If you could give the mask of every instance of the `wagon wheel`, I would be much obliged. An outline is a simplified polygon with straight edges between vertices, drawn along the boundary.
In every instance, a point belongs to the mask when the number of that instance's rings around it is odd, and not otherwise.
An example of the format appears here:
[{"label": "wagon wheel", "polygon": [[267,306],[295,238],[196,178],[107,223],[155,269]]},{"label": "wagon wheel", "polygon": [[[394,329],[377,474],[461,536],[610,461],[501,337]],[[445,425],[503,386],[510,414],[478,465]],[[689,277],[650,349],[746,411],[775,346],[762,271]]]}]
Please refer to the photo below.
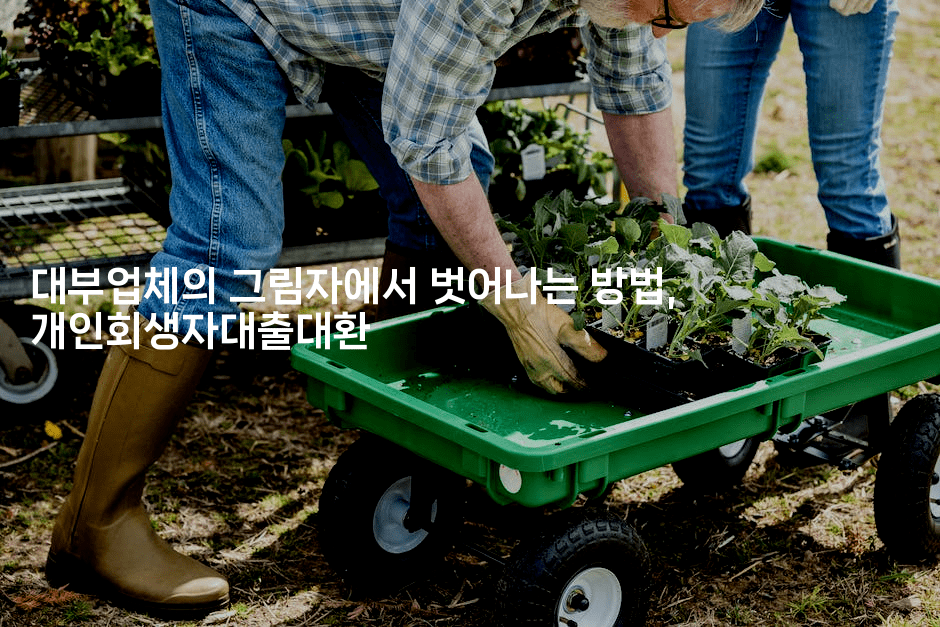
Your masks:
[{"label": "wagon wheel", "polygon": [[[319,535],[321,548],[331,566],[357,594],[378,595],[391,592],[425,576],[427,570],[441,559],[449,548],[457,527],[462,521],[462,506],[466,484],[464,480],[384,440],[366,435],[340,456],[325,482],[319,505]],[[428,520],[422,521],[422,512]]]},{"label": "wagon wheel", "polygon": [[[19,339],[33,367],[32,375],[11,380],[0,367],[0,414],[4,417],[0,427],[9,421],[19,421],[33,419],[56,419],[62,416],[62,408],[70,403],[77,372],[70,368],[70,358],[74,348],[74,336],[65,333],[66,348],[52,349],[45,340],[35,344],[31,341],[39,334],[42,322],[31,317],[35,314],[48,317],[50,310],[32,305],[17,305],[0,309],[0,317]],[[49,335],[47,327],[43,340]]]},{"label": "wagon wheel", "polygon": [[524,625],[544,627],[623,627],[644,624],[648,610],[650,558],[646,546],[630,525],[610,514],[569,514],[549,523],[542,533],[519,545],[497,584],[496,601],[498,622],[506,627]]},{"label": "wagon wheel", "polygon": [[685,485],[699,492],[706,493],[724,492],[740,484],[744,477],[758,450],[761,441],[756,438],[746,438],[680,461],[674,462],[671,467]]},{"label": "wagon wheel", "polygon": [[903,562],[916,562],[935,557],[940,550],[940,394],[923,394],[905,403],[890,428],[887,442],[879,460],[874,493],[874,506],[875,520],[879,536],[892,556]]}]

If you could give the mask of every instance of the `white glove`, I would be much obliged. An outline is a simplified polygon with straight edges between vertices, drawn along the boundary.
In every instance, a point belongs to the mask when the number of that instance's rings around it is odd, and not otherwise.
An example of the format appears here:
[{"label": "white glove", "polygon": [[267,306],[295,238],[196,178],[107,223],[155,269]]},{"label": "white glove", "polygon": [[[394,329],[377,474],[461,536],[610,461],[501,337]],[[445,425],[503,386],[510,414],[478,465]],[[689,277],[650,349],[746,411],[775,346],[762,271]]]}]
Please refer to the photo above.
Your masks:
[{"label": "white glove", "polygon": [[877,0],[829,0],[829,6],[843,16],[848,16],[859,13],[864,14],[869,13]]},{"label": "white glove", "polygon": [[[507,288],[500,289],[500,303],[496,303],[495,290],[480,301],[482,306],[499,320],[506,329],[518,357],[532,382],[553,394],[561,393],[569,389],[583,389],[585,385],[571,360],[560,346],[570,347],[591,362],[601,361],[606,355],[606,350],[594,341],[586,330],[576,331],[571,317],[556,306],[548,303],[540,290],[535,290],[536,299],[534,305],[528,294],[521,298],[506,298]],[[526,291],[529,279],[524,277],[511,285],[514,295]]]}]

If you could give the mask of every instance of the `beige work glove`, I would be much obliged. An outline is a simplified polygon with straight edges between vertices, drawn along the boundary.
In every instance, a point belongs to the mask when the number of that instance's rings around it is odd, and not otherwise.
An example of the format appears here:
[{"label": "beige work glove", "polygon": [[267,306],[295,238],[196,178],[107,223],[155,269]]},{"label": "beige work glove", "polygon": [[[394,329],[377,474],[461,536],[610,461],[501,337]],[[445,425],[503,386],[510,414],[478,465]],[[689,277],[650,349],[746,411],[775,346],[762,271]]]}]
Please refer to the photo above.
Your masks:
[{"label": "beige work glove", "polygon": [[527,293],[523,298],[506,298],[507,287],[499,289],[500,301],[496,303],[496,290],[492,291],[480,301],[481,305],[498,319],[505,327],[518,357],[532,382],[553,394],[563,393],[569,389],[580,390],[587,385],[579,375],[572,361],[561,346],[569,347],[589,361],[598,362],[606,356],[607,351],[593,340],[585,330],[576,331],[571,317],[553,304],[549,304],[539,289],[535,290],[535,303],[533,304],[528,292],[530,278],[524,277],[511,285],[512,294]]},{"label": "beige work glove", "polygon": [[858,13],[866,14],[871,11],[876,0],[829,0],[829,6],[845,17]]}]

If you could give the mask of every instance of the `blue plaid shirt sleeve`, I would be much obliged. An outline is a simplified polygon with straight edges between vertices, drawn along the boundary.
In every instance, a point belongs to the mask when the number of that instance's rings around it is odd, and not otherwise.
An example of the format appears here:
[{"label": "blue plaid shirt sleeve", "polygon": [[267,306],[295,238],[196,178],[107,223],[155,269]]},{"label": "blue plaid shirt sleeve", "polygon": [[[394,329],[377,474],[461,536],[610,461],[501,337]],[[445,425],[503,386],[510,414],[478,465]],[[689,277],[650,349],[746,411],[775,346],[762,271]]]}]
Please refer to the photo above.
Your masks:
[{"label": "blue plaid shirt sleeve", "polygon": [[670,105],[672,100],[671,71],[664,40],[654,38],[648,25],[629,25],[621,30],[600,28],[588,23],[582,27],[581,32],[588,58],[588,70],[592,86],[592,93],[596,106],[603,112],[626,115],[653,113],[664,109]]},{"label": "blue plaid shirt sleeve", "polygon": [[495,61],[510,35],[514,19],[511,3],[499,2],[486,3],[475,0],[429,3],[424,0],[404,0],[385,80],[383,103],[383,124],[387,141],[405,171],[423,183],[452,184],[468,178],[472,172],[469,157],[471,149],[467,131],[477,109],[485,100],[495,72]]},{"label": "blue plaid shirt sleeve", "polygon": [[485,101],[495,73],[495,59],[525,37],[567,26],[582,26],[582,36],[589,54],[589,70],[595,99],[600,110],[623,114],[652,112],[666,107],[671,100],[670,73],[663,43],[653,38],[649,26],[631,26],[621,31],[585,26],[586,19],[574,0],[449,0],[435,3],[424,0],[401,0],[400,5],[392,1],[355,0],[221,0],[252,28],[285,72],[301,101],[312,105],[319,98],[324,78],[324,63],[356,67],[384,82],[382,121],[386,140],[405,172],[424,183],[457,184],[471,175],[469,128],[477,108]]}]

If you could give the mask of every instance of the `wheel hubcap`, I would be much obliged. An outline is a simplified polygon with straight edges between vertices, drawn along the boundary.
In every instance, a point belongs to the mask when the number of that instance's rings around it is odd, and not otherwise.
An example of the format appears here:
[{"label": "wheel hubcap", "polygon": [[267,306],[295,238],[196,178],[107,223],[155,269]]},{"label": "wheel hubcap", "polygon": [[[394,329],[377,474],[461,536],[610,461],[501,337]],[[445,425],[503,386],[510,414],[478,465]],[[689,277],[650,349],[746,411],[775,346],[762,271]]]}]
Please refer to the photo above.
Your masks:
[{"label": "wheel hubcap", "polygon": [[559,627],[612,627],[620,614],[622,599],[622,590],[618,577],[611,571],[602,567],[593,567],[581,571],[571,579],[562,592],[557,609],[557,623]]},{"label": "wheel hubcap", "polygon": [[0,369],[0,400],[16,404],[28,404],[39,400],[46,396],[54,387],[58,377],[58,371],[55,355],[51,349],[43,343],[33,344],[31,338],[21,336],[21,340],[34,367],[42,370],[33,380],[20,384],[13,384]]},{"label": "wheel hubcap", "polygon": [[722,455],[727,458],[732,458],[739,454],[745,447],[748,439],[743,439],[738,441],[730,443],[720,447],[719,450]]},{"label": "wheel hubcap", "polygon": [[[410,476],[399,480],[389,487],[377,503],[373,519],[373,532],[376,541],[381,548],[389,553],[398,554],[407,552],[418,546],[428,536],[428,532],[422,529],[412,532],[407,529],[404,522],[411,505],[412,481]],[[431,506],[431,521],[435,521],[437,509],[436,500]]]},{"label": "wheel hubcap", "polygon": [[929,506],[931,516],[935,519],[940,519],[940,458],[939,456],[934,468],[932,481],[929,496],[930,506]]}]

